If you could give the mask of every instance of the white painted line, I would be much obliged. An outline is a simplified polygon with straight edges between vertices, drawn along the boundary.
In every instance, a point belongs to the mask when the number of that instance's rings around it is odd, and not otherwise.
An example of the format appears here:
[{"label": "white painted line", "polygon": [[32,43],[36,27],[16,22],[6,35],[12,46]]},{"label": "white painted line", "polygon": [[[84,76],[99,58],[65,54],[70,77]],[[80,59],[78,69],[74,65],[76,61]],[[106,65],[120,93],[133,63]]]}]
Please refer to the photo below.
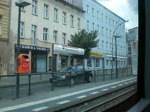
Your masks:
[{"label": "white painted line", "polygon": [[117,86],[122,86],[124,84],[120,84]]},{"label": "white painted line", "polygon": [[75,97],[79,99],[87,97],[85,96],[87,95],[82,95],[84,96]]},{"label": "white painted line", "polygon": [[102,89],[102,91],[106,91],[110,89]]},{"label": "white painted line", "polygon": [[123,84],[130,84],[127,82],[125,83]]},{"label": "white painted line", "polygon": [[35,112],[43,110],[49,108],[47,107],[40,107],[38,108],[32,109],[32,111],[37,111]]},{"label": "white painted line", "polygon": [[96,94],[100,92],[91,92],[93,93],[89,93],[92,94]]},{"label": "white painted line", "polygon": [[64,100],[66,101],[59,102],[56,104],[63,104],[71,101],[67,100]]},{"label": "white painted line", "polygon": [[30,102],[18,105],[18,104],[14,106],[7,107],[3,108],[0,109],[0,111],[5,112],[5,111],[9,111],[22,108],[30,106],[39,104],[51,101],[57,100],[58,99],[67,97],[75,95],[86,92],[98,89],[102,88],[115,84],[121,83],[135,79],[137,78],[131,78],[129,79],[123,80],[112,83],[111,83],[104,85],[95,87],[88,89],[83,90],[70,93],[62,95],[57,96],[50,98],[40,100],[32,102]]},{"label": "white painted line", "polygon": [[116,86],[112,86],[114,87],[110,87],[112,88],[116,88]]}]

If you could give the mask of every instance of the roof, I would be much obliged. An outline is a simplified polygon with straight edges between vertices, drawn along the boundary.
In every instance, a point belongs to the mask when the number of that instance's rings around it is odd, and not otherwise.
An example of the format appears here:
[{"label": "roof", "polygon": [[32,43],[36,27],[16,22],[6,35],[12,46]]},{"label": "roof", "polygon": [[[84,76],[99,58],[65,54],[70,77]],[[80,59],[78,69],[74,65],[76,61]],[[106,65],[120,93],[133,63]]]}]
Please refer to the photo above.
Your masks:
[{"label": "roof", "polygon": [[86,12],[84,10],[74,5],[63,0],[56,0],[54,1],[58,1],[70,7],[79,11],[83,13]]}]

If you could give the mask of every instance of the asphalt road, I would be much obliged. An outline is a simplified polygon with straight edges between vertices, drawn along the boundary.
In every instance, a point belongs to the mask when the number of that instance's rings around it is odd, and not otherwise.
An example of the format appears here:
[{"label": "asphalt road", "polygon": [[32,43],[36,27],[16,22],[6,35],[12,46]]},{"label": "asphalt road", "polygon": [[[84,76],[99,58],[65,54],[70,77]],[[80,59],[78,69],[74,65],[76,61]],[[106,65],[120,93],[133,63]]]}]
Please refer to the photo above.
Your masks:
[{"label": "asphalt road", "polygon": [[[46,91],[50,91],[52,90],[52,86],[51,83],[47,82],[43,83],[36,84],[38,83],[32,84],[31,85],[31,93],[32,95],[35,94]],[[0,99],[11,98],[15,98],[16,96],[16,88],[17,87],[13,86],[8,87],[10,86],[4,88],[0,88]],[[63,82],[54,83],[54,91],[55,89],[57,90],[70,87],[70,83],[65,81]],[[20,97],[27,96],[29,95],[29,85],[27,84],[25,85],[20,85]],[[106,80],[111,80],[115,79],[115,76],[113,75],[114,76],[108,75],[104,76],[98,76],[95,78],[95,82],[100,82]],[[76,82],[75,86],[78,85],[84,84],[85,83],[81,80],[77,81],[79,82]],[[119,75],[119,77],[122,77],[122,75]],[[94,78],[93,81],[94,83]]]},{"label": "asphalt road", "polygon": [[[2,108],[1,106],[0,108],[0,112],[32,112],[39,111],[45,109],[51,108],[55,106],[59,106],[63,104],[71,102],[75,100],[84,98],[89,96],[95,94],[105,91],[107,91],[113,88],[127,84],[131,82],[132,82],[136,81],[136,77],[132,77],[120,80],[119,80],[109,83],[101,85],[92,85],[94,86],[89,85],[89,88],[82,87],[78,86],[78,89],[73,91],[68,91],[69,89],[63,90],[65,94],[59,94],[55,93],[54,92],[55,96],[51,96],[49,95],[49,97],[46,98],[46,97],[41,99],[35,98],[30,99],[30,101],[22,103],[21,102],[20,104],[21,100],[17,103],[12,105],[13,104],[9,104],[9,105]],[[48,96],[48,93],[51,93],[49,92],[48,91],[47,95]],[[76,88],[72,88],[70,89],[75,89]],[[86,89],[83,89],[84,88]],[[11,105],[13,106],[10,106]]]}]

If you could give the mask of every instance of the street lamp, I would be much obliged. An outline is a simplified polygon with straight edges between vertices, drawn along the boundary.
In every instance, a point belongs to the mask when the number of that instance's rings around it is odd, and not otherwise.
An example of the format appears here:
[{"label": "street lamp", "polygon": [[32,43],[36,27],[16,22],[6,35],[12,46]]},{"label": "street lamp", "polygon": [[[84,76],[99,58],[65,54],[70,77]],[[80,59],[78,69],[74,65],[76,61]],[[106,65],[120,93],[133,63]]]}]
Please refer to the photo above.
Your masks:
[{"label": "street lamp", "polygon": [[[18,6],[18,29],[17,42],[17,50],[16,54],[17,58],[20,53],[20,25],[21,13],[21,9],[22,7],[26,7],[26,6],[30,5],[30,3],[22,0],[21,0],[17,2],[15,2],[16,6]],[[16,78],[16,97],[19,98],[19,73],[17,73]]]},{"label": "street lamp", "polygon": [[[113,37],[115,37],[115,47],[117,53],[117,48],[116,45],[117,47],[117,43],[116,38],[119,38],[119,36],[115,36],[115,32],[119,26],[126,22],[130,21],[128,20],[126,21],[124,21],[119,24],[118,23],[118,27],[117,25],[113,32],[112,39],[112,70],[111,75],[113,75],[113,63],[114,59],[113,54]],[[117,64],[117,57],[116,58],[116,78],[118,78]],[[116,56],[117,54],[116,52]]]}]

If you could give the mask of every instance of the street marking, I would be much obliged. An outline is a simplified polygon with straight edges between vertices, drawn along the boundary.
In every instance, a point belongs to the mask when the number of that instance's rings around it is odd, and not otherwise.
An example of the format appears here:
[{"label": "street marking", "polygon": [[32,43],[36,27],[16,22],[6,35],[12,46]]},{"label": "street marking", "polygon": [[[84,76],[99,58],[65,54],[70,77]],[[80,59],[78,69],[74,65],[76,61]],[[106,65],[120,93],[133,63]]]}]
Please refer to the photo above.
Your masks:
[{"label": "street marking", "polygon": [[94,87],[89,89],[81,90],[83,91],[78,91],[70,93],[63,95],[57,96],[50,98],[39,100],[32,102],[30,102],[18,105],[18,104],[14,106],[7,107],[3,108],[0,108],[0,111],[9,111],[17,109],[24,108],[26,107],[35,105],[47,102],[57,100],[58,99],[67,97],[79,94],[90,91],[102,88],[115,84],[122,83],[126,81],[129,81],[137,78],[131,78],[129,79],[124,80],[116,82],[115,82],[100,86]]},{"label": "street marking", "polygon": [[38,111],[39,111],[49,108],[47,107],[38,107],[40,108],[32,109],[32,110],[37,112]]},{"label": "street marking", "polygon": [[122,86],[124,84],[120,84],[117,86]]},{"label": "street marking", "polygon": [[116,86],[112,86],[114,87],[110,87],[112,88],[116,88]]},{"label": "street marking", "polygon": [[127,82],[125,83],[123,84],[130,84]]},{"label": "street marking", "polygon": [[64,100],[66,101],[59,102],[56,104],[62,104],[70,102],[69,100]]},{"label": "street marking", "polygon": [[79,99],[86,97],[86,95],[81,96],[77,97]]},{"label": "street marking", "polygon": [[89,93],[92,94],[96,94],[100,92],[91,92],[93,93]]},{"label": "street marking", "polygon": [[102,91],[106,91],[110,89],[102,89]]}]

